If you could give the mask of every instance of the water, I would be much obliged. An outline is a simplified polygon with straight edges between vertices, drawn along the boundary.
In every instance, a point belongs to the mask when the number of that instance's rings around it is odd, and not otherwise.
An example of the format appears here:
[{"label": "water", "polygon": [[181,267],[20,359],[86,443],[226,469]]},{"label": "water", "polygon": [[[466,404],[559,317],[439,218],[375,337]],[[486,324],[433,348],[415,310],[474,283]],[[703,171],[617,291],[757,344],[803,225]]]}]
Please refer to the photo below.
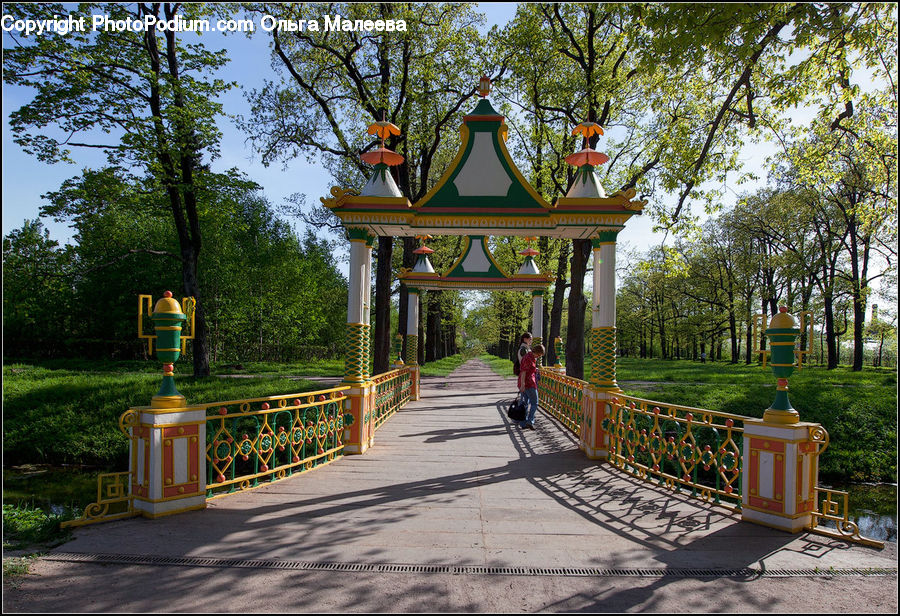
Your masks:
[{"label": "water", "polygon": [[[3,503],[34,506],[50,513],[61,513],[67,509],[76,508],[80,510],[96,500],[97,477],[104,469],[76,466],[42,466],[29,465],[3,469]],[[860,534],[865,537],[882,541],[897,542],[897,484],[850,484],[822,486],[849,492],[849,518],[858,525]],[[823,521],[823,527],[831,524]]]},{"label": "water", "polygon": [[[828,485],[824,484],[821,486],[848,492],[849,512],[848,518],[858,526],[860,535],[867,538],[888,542],[897,542],[897,484],[866,484]],[[835,528],[835,524],[825,521],[819,525]]]}]

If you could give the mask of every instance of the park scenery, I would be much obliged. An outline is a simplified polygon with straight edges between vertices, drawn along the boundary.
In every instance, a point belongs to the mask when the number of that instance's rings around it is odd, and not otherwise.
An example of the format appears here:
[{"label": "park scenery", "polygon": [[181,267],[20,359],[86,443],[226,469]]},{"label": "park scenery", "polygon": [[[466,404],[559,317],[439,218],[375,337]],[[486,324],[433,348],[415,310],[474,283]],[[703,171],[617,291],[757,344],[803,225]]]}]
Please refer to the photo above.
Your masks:
[{"label": "park scenery", "polygon": [[[128,518],[178,518],[278,482],[302,482],[348,461],[378,454],[380,430],[412,408],[426,408],[434,385],[477,396],[480,381],[458,377],[477,366],[514,396],[522,334],[545,346],[537,381],[539,430],[567,434],[580,458],[646,490],[689,497],[744,524],[820,535],[878,550],[896,541],[897,421],[897,8],[893,3],[379,3],[193,3],[3,4],[3,534],[5,583],[16,585],[39,555],[72,541],[82,527],[111,528]],[[491,407],[497,424],[524,435]]]}]

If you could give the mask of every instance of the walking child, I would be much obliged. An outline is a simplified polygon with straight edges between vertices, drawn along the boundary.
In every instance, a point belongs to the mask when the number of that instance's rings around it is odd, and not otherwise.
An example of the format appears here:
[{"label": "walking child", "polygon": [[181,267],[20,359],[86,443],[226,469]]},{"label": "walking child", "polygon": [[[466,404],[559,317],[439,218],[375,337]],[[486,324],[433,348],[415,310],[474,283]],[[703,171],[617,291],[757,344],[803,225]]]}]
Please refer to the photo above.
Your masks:
[{"label": "walking child", "polygon": [[535,417],[538,406],[538,399],[537,384],[538,372],[537,359],[544,355],[545,349],[542,344],[538,344],[521,359],[521,371],[519,381],[520,392],[525,396],[528,406],[526,418],[519,424],[521,428],[535,429],[534,424]]}]

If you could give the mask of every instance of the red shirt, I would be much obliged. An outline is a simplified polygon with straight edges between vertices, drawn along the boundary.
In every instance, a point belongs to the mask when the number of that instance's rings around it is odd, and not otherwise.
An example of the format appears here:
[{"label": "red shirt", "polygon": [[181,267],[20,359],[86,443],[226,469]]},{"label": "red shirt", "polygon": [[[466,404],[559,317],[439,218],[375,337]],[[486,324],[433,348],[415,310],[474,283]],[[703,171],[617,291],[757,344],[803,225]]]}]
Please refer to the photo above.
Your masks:
[{"label": "red shirt", "polygon": [[524,385],[522,389],[537,388],[535,375],[537,370],[536,357],[533,352],[530,352],[521,360],[520,365]]}]

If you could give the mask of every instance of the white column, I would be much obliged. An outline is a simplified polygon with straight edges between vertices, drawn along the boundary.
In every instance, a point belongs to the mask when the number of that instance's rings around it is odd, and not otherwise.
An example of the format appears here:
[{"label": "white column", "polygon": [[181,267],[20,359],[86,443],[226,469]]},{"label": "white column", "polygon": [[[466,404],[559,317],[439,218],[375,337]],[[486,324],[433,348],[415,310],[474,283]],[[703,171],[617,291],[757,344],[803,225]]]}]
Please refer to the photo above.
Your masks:
[{"label": "white column", "polygon": [[362,282],[363,288],[363,323],[367,325],[371,325],[371,280],[372,258],[372,246],[366,241],[364,259],[365,269]]},{"label": "white column", "polygon": [[409,290],[408,295],[408,312],[407,316],[406,333],[407,337],[418,335],[418,323],[419,319],[418,308],[418,299],[419,301],[418,291]]},{"label": "white column", "polygon": [[533,306],[533,321],[532,330],[533,338],[543,340],[543,334],[542,330],[543,322],[543,294],[534,294],[532,298]]},{"label": "white column", "polygon": [[615,301],[616,289],[615,269],[616,247],[615,243],[603,243],[593,249],[593,280],[592,303],[592,327],[615,327],[616,307]]},{"label": "white column", "polygon": [[364,323],[364,305],[366,301],[364,287],[364,283],[368,269],[366,256],[369,252],[364,239],[351,239],[348,298],[347,323]]}]

